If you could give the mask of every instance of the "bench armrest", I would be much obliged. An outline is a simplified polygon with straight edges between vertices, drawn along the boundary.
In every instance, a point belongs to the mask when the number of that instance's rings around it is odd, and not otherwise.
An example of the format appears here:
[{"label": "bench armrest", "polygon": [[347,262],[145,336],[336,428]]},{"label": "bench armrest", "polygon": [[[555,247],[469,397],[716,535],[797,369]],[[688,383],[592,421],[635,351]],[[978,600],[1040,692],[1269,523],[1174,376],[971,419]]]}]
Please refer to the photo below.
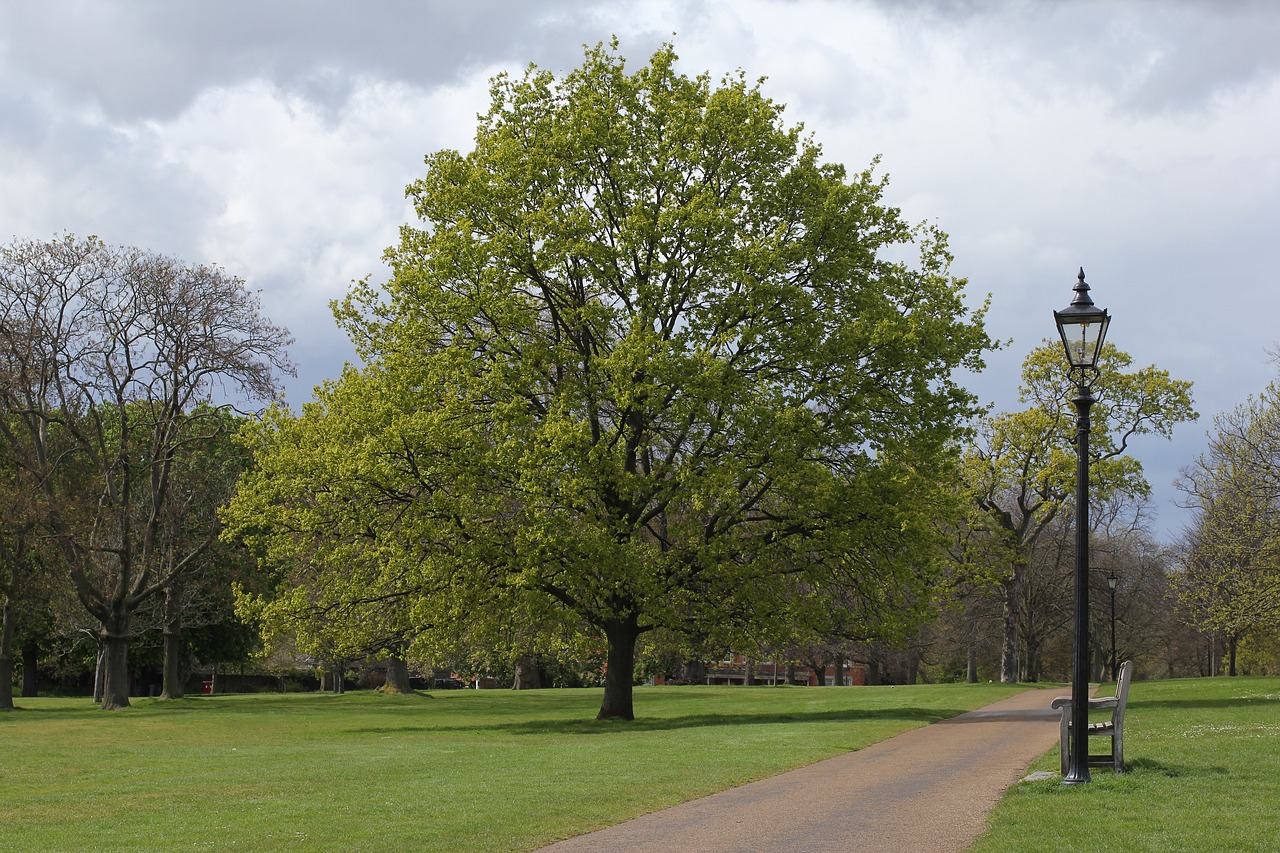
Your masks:
[{"label": "bench armrest", "polygon": [[[1103,697],[1101,698],[1093,698],[1088,700],[1088,707],[1091,709],[1107,709],[1117,707],[1118,701],[1116,697]],[[1051,709],[1070,709],[1072,706],[1072,697],[1058,697],[1051,701]]]}]

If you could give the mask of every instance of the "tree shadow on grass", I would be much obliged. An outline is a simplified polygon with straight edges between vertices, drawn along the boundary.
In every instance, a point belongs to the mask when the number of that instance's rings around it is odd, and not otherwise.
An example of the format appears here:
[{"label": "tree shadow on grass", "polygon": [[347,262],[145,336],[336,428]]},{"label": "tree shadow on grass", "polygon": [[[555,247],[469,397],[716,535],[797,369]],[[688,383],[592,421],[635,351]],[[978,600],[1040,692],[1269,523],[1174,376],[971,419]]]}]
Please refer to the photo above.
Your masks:
[{"label": "tree shadow on grass", "polygon": [[1238,709],[1246,706],[1269,705],[1280,705],[1280,698],[1274,698],[1258,696],[1180,699],[1159,699],[1149,700],[1134,698],[1129,701],[1130,712],[1136,709],[1224,709],[1231,708]]},{"label": "tree shadow on grass", "polygon": [[580,735],[587,736],[733,726],[781,725],[831,722],[933,723],[961,714],[962,710],[951,709],[906,707],[874,710],[845,709],[805,713],[801,712],[746,714],[698,714],[669,717],[640,718],[632,721],[611,720],[549,719],[520,720],[507,723],[496,722],[473,724],[443,724],[415,727],[402,726],[350,729],[355,733],[380,734],[390,732],[487,732],[520,735]]},{"label": "tree shadow on grass", "polygon": [[1218,766],[1206,766],[1184,767],[1170,764],[1147,757],[1140,757],[1125,761],[1126,773],[1138,773],[1159,775],[1169,778],[1177,778],[1191,776],[1217,776],[1230,775],[1232,771],[1228,767]]}]

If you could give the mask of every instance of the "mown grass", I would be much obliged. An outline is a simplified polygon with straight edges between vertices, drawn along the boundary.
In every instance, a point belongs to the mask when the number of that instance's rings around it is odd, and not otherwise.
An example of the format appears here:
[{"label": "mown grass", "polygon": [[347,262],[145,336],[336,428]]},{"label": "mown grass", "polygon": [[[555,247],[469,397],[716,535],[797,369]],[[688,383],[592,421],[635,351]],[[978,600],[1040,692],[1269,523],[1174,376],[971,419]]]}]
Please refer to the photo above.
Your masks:
[{"label": "mown grass", "polygon": [[99,712],[86,700],[25,699],[20,710],[0,716],[0,850],[374,850],[505,851],[524,850],[844,752],[1008,696],[1017,689],[997,684],[851,688],[673,687],[637,689],[635,723],[594,722],[599,690],[457,691],[394,697],[375,693],[212,696],[173,701],[139,699],[129,711]]},{"label": "mown grass", "polygon": [[[1051,849],[1058,851],[1275,851],[1280,849],[1280,678],[1216,678],[1133,683],[1125,723],[1125,755],[1131,771],[1118,776],[1105,769],[1092,768],[1092,784],[1066,788],[1056,780],[1016,784],[991,815],[988,831],[971,850],[988,853]],[[1058,770],[1058,753],[1055,749],[1032,769]]]}]

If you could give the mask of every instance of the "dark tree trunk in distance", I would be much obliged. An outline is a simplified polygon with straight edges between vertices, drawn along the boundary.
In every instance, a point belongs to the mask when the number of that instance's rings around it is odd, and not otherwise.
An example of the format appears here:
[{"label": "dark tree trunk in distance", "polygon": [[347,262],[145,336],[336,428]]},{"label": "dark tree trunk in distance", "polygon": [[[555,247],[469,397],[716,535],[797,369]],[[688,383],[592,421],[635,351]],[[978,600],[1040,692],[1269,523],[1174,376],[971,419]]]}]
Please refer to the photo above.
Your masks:
[{"label": "dark tree trunk in distance", "polygon": [[0,710],[10,710],[14,709],[13,694],[13,644],[15,613],[10,596],[6,594],[0,607]]},{"label": "dark tree trunk in distance", "polygon": [[1033,641],[1029,639],[1024,643],[1026,664],[1025,677],[1025,681],[1034,683],[1040,681],[1040,661],[1041,653],[1039,639]]},{"label": "dark tree trunk in distance", "polygon": [[608,647],[607,668],[603,701],[596,720],[619,719],[630,721],[634,719],[633,698],[634,655],[635,645],[640,632],[635,617],[609,622],[605,630]]},{"label": "dark tree trunk in distance", "polygon": [[184,697],[183,680],[181,676],[181,659],[182,637],[181,616],[179,610],[179,601],[180,589],[176,579],[163,591],[163,669],[161,698],[170,699],[179,699]]},{"label": "dark tree trunk in distance", "polygon": [[680,680],[685,683],[692,684],[705,684],[707,679],[706,666],[702,661],[689,660],[683,662]]},{"label": "dark tree trunk in distance", "polygon": [[34,640],[29,640],[22,646],[22,653],[23,671],[21,687],[21,696],[25,698],[37,697],[38,687],[39,644]]},{"label": "dark tree trunk in distance", "polygon": [[966,682],[970,684],[974,684],[978,682],[977,658],[976,649],[971,645],[967,650]]},{"label": "dark tree trunk in distance", "polygon": [[516,658],[514,666],[515,671],[512,689],[516,690],[535,689],[540,689],[542,685],[536,657],[532,655],[524,655]]},{"label": "dark tree trunk in distance", "polygon": [[407,694],[413,692],[410,685],[408,665],[404,658],[396,656],[390,656],[387,661],[386,681],[380,691],[387,694]]},{"label": "dark tree trunk in distance", "polygon": [[1018,645],[1018,625],[1020,617],[1022,590],[1020,568],[1015,567],[1014,575],[1002,584],[1004,594],[1003,609],[1003,638],[1001,656],[1001,682],[1006,683],[1017,683],[1019,674]]},{"label": "dark tree trunk in distance", "polygon": [[883,669],[880,657],[873,649],[868,656],[867,684],[870,686],[878,686],[882,684],[883,678]]}]

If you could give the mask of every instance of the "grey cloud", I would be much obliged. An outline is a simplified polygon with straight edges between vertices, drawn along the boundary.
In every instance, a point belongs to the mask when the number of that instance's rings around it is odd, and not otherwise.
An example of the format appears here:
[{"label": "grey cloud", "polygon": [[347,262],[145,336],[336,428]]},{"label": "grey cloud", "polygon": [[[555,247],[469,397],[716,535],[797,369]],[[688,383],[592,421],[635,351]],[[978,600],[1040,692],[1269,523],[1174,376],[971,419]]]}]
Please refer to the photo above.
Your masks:
[{"label": "grey cloud", "polygon": [[331,105],[347,96],[348,88],[334,80],[369,75],[427,86],[450,82],[485,63],[554,50],[560,45],[571,56],[579,43],[566,35],[580,20],[556,12],[574,5],[567,0],[533,4],[516,0],[471,3],[452,0],[382,0],[374,5],[335,0],[231,0],[181,4],[163,0],[101,2],[85,0],[47,0],[41,3],[5,4],[0,15],[4,62],[56,87],[76,102],[95,101],[112,119],[165,118],[177,113],[204,88],[261,77]]},{"label": "grey cloud", "polygon": [[1043,98],[1087,86],[1113,101],[1117,112],[1148,114],[1206,110],[1219,98],[1274,79],[1280,69],[1280,6],[1263,0],[1088,0],[1081,2],[1020,2],[990,3],[973,0],[938,0],[908,4],[876,0],[885,13],[899,22],[905,35],[926,51],[930,38],[958,36],[971,47],[973,63],[997,68],[1012,86],[1024,88],[1031,97]]}]

